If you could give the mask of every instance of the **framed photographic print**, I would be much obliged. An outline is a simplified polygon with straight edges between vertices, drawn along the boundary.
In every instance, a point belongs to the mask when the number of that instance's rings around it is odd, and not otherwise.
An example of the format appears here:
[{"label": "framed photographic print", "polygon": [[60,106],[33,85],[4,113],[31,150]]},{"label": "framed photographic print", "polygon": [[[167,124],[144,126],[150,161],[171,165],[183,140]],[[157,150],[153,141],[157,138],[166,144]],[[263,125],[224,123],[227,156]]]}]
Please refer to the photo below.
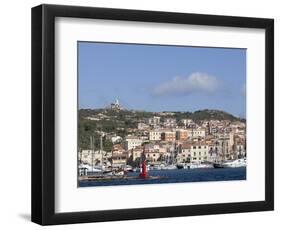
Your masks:
[{"label": "framed photographic print", "polygon": [[40,5],[32,9],[32,221],[44,225],[185,216],[273,210],[274,205],[274,19],[253,18],[101,8],[49,5]]}]

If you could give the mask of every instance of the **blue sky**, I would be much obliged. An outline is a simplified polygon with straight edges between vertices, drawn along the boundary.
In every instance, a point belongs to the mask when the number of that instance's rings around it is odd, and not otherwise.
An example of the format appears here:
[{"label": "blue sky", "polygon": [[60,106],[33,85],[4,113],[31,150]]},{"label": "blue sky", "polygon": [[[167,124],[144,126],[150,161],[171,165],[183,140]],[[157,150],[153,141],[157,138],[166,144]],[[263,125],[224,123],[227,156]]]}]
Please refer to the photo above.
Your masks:
[{"label": "blue sky", "polygon": [[85,42],[78,42],[79,108],[102,108],[108,105],[117,98],[124,107],[128,109],[134,109],[150,111],[195,111],[201,109],[217,109],[226,111],[240,117],[245,117],[246,111],[246,49],[240,49],[210,48],[194,47],[147,45],[123,44]]}]

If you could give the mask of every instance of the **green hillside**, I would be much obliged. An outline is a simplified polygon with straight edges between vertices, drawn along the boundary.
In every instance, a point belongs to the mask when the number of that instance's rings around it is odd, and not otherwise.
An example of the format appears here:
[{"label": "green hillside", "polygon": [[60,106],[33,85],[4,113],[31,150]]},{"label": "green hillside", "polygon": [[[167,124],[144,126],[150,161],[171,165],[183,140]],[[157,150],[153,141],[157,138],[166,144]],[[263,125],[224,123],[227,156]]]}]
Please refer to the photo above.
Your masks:
[{"label": "green hillside", "polygon": [[[145,122],[149,118],[155,116],[160,116],[162,121],[167,117],[171,118],[175,118],[180,125],[180,119],[191,119],[197,122],[204,120],[221,120],[240,121],[245,122],[245,120],[236,117],[226,112],[217,110],[207,110],[209,109],[194,111],[196,112],[171,112],[164,112],[160,113],[143,111],[125,110],[116,111],[108,109],[80,109],[78,112],[79,116],[78,129],[78,142],[79,148],[85,149],[89,147],[89,140],[91,135],[94,135],[95,139],[95,147],[99,149],[100,137],[100,131],[104,132],[109,136],[115,134],[119,136],[124,137],[129,134],[136,134],[133,129],[137,128],[137,124],[140,122]],[[112,147],[112,143],[105,135],[103,139],[104,146],[104,150],[110,151]]]}]

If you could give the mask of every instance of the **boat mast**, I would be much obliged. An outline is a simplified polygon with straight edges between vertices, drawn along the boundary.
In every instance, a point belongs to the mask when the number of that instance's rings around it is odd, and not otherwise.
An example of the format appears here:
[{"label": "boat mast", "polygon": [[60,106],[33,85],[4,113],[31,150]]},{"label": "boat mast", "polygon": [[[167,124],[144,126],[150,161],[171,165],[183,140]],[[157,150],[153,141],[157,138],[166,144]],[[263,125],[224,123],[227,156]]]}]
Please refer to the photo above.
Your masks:
[{"label": "boat mast", "polygon": [[94,163],[94,136],[90,136],[90,140],[91,154],[91,159],[92,171],[93,173]]},{"label": "boat mast", "polygon": [[225,137],[226,139],[225,134],[225,129],[224,127],[223,140],[223,161],[225,161]]},{"label": "boat mast", "polygon": [[216,162],[219,162],[220,158],[218,148],[218,144],[219,144],[218,140],[217,129],[215,132],[215,150],[216,158]]},{"label": "boat mast", "polygon": [[175,164],[174,163],[175,153],[175,143],[174,141],[174,145],[171,157],[171,165]]},{"label": "boat mast", "polygon": [[102,134],[100,137],[100,146],[101,160],[101,167],[103,171],[103,152],[102,154],[103,149],[103,145]]}]

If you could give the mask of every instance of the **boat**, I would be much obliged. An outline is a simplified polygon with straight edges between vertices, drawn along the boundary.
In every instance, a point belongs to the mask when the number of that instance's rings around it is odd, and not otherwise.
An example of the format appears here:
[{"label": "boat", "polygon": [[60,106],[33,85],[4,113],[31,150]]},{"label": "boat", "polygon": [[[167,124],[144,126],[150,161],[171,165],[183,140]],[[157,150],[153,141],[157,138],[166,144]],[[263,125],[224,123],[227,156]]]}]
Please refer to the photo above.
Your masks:
[{"label": "boat", "polygon": [[190,163],[180,163],[176,165],[177,169],[191,169],[206,168],[213,168],[213,165],[209,163],[197,163],[194,162]]},{"label": "boat", "polygon": [[225,161],[216,163],[213,164],[214,168],[232,168],[245,167],[247,166],[247,162],[246,158],[241,158],[243,159],[238,159]]},{"label": "boat", "polygon": [[209,163],[191,163],[190,165],[190,169],[207,168],[213,168],[213,165]]},{"label": "boat", "polygon": [[121,176],[125,175],[125,173],[122,169],[122,171],[115,171],[114,170],[113,175],[119,176]]},{"label": "boat", "polygon": [[133,172],[133,167],[129,165],[127,165],[124,167],[124,171],[127,172]]},{"label": "boat", "polygon": [[184,169],[185,165],[186,164],[180,163],[176,165],[177,169]]},{"label": "boat", "polygon": [[154,166],[150,165],[150,170],[161,170],[161,165],[152,165]]},{"label": "boat", "polygon": [[173,164],[168,164],[170,165],[161,165],[161,168],[159,169],[164,170],[172,170],[177,169],[177,165]]},{"label": "boat", "polygon": [[191,164],[192,163],[179,163],[176,165],[177,169],[190,169],[191,167],[190,168]]},{"label": "boat", "polygon": [[112,176],[124,176],[125,175],[125,171],[123,170],[110,170],[106,171],[103,171],[103,175]]}]

